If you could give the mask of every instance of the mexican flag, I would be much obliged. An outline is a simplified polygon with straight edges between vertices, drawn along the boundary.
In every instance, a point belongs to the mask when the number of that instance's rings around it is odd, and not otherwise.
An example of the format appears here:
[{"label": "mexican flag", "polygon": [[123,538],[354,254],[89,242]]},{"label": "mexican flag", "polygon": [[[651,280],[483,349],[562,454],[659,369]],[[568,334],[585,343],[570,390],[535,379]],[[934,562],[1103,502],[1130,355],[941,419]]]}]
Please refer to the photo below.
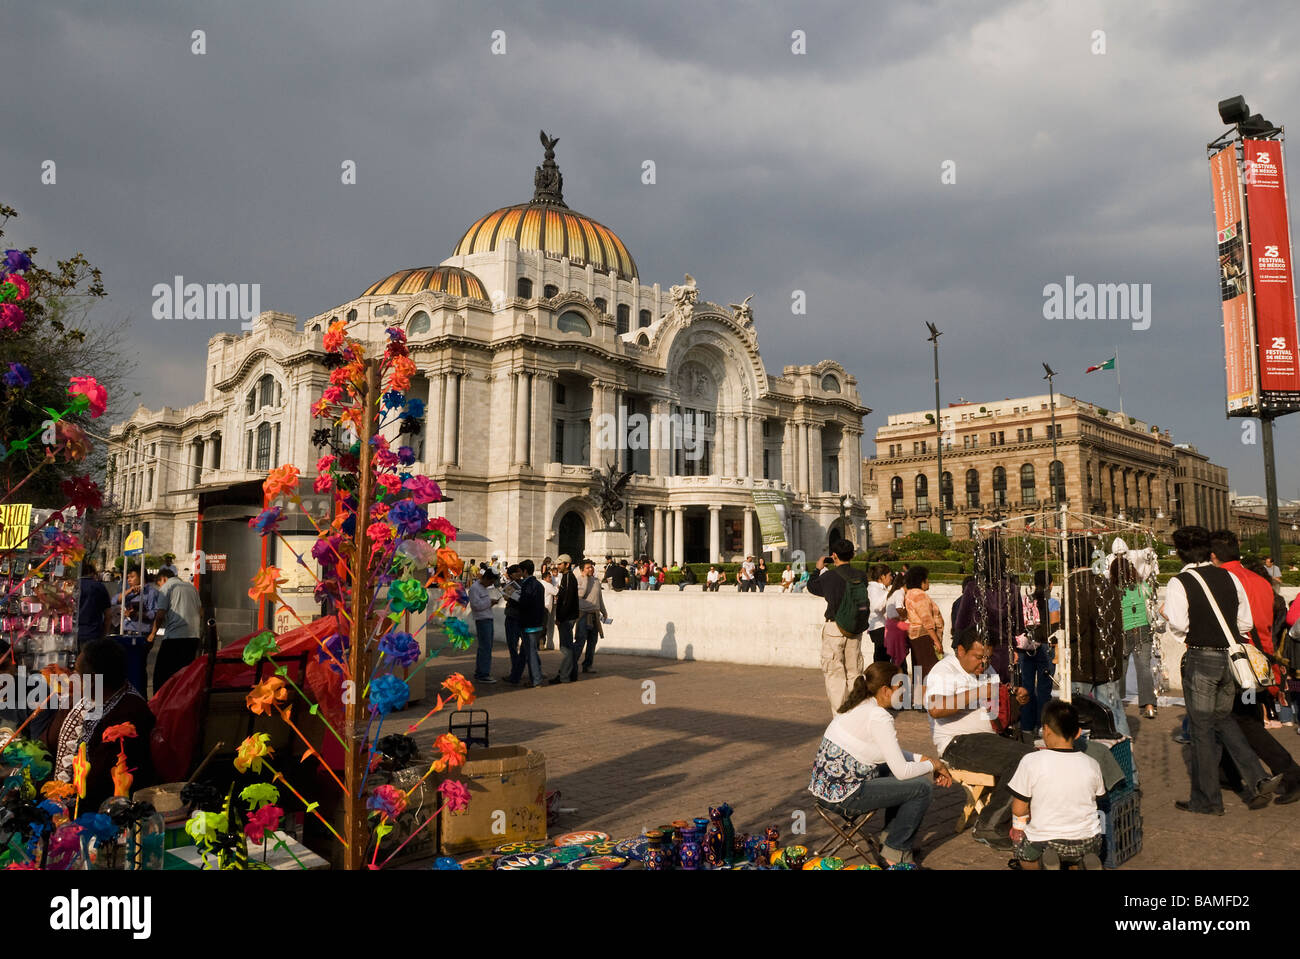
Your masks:
[{"label": "mexican flag", "polygon": [[1091,366],[1086,369],[1084,373],[1089,373],[1101,370],[1110,370],[1115,369],[1116,360],[1113,355],[1111,358],[1099,365]]}]

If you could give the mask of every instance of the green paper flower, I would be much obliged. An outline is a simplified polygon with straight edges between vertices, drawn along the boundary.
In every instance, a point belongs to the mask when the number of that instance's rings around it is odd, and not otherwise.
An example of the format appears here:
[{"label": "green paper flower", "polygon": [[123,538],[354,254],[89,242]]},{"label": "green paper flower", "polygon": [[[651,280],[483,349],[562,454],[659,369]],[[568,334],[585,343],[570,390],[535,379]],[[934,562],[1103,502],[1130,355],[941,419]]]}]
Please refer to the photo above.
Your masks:
[{"label": "green paper flower", "polygon": [[254,665],[263,658],[280,651],[273,634],[269,631],[264,631],[250,640],[243,651],[242,658],[246,665]]},{"label": "green paper flower", "polygon": [[424,610],[428,602],[428,593],[423,584],[415,579],[408,578],[395,581],[389,588],[389,600],[390,610],[397,612],[407,611],[418,612]]},{"label": "green paper flower", "polygon": [[240,798],[249,804],[253,811],[263,806],[276,803],[280,796],[279,790],[273,785],[269,783],[255,783],[244,788],[240,794]]}]

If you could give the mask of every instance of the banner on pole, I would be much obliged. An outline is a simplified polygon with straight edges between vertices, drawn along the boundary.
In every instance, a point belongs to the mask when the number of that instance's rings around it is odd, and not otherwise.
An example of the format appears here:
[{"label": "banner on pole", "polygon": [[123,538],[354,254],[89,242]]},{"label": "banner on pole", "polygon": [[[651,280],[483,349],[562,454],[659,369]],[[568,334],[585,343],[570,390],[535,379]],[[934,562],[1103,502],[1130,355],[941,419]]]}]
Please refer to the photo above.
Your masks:
[{"label": "banner on pole", "polygon": [[787,525],[789,515],[789,503],[786,494],[771,490],[754,490],[752,494],[759,523],[763,549],[780,549],[789,547]]},{"label": "banner on pole", "polygon": [[1251,257],[1251,272],[1258,351],[1259,391],[1264,408],[1273,411],[1300,411],[1300,352],[1297,348],[1297,328],[1287,194],[1285,186],[1282,144],[1278,140],[1243,140],[1248,229]]},{"label": "banner on pole", "polygon": [[1249,283],[1249,271],[1245,262],[1246,224],[1242,214],[1244,203],[1234,144],[1230,144],[1210,157],[1211,175],[1214,195],[1225,349],[1227,411],[1229,416],[1253,416],[1258,414],[1259,390],[1255,358],[1255,340]]}]

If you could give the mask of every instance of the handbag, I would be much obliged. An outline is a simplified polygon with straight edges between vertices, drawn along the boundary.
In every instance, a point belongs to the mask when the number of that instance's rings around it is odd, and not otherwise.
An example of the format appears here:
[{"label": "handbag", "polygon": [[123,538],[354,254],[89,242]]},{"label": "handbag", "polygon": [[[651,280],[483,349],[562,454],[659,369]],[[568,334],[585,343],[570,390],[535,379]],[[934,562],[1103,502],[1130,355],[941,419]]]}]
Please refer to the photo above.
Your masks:
[{"label": "handbag", "polygon": [[[1254,663],[1247,650],[1255,650],[1262,658],[1263,654],[1251,646],[1242,644],[1229,628],[1218,605],[1205,582],[1194,568],[1187,571],[1198,583],[1208,599],[1227,641],[1231,669],[1238,686],[1243,689],[1255,689],[1261,684]],[[1267,660],[1263,659],[1264,672],[1267,673]]]}]

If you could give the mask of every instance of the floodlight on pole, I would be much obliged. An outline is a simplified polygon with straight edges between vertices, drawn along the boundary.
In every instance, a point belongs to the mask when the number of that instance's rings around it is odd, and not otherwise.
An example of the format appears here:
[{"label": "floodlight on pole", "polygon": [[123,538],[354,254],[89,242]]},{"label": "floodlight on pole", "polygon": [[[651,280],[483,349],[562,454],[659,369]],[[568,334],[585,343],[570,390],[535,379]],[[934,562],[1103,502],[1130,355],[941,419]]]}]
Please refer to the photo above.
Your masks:
[{"label": "floodlight on pole", "polygon": [[1055,505],[1059,505],[1057,493],[1058,488],[1056,465],[1058,461],[1058,451],[1056,429],[1054,393],[1054,376],[1058,374],[1044,361],[1042,365],[1045,371],[1045,378],[1049,383],[1049,396],[1051,416],[1052,451],[1053,455],[1052,462],[1049,466],[1049,482],[1052,492],[1052,500]]},{"label": "floodlight on pole", "polygon": [[936,434],[938,501],[938,510],[937,514],[938,528],[941,532],[945,529],[943,520],[944,514],[944,494],[942,460],[943,444],[943,430],[940,409],[940,397],[938,351],[938,339],[942,334],[931,321],[925,321],[930,333],[927,340],[933,344],[935,399],[935,416]]}]

